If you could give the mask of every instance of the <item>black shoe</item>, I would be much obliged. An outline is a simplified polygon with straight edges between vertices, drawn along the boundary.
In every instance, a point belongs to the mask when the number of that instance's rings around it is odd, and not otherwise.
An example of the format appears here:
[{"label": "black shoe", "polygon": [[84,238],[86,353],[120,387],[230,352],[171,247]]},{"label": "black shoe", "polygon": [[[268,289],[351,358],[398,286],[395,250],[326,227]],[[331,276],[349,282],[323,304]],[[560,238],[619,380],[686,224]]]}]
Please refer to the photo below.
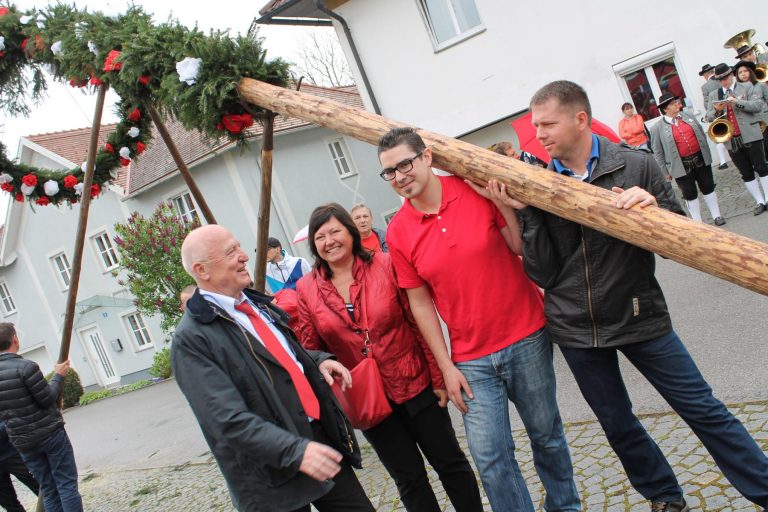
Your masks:
[{"label": "black shoe", "polygon": [[764,204],[758,204],[754,210],[753,212],[754,216],[756,216],[762,214],[766,209],[766,205]]},{"label": "black shoe", "polygon": [[716,217],[714,220],[714,224],[717,226],[721,226],[725,224],[726,224],[726,220],[722,217]]},{"label": "black shoe", "polygon": [[651,512],[688,512],[689,508],[685,500],[681,498],[682,499],[670,502],[662,501],[653,501],[651,504]]},{"label": "black shoe", "polygon": [[726,163],[721,163],[718,168],[718,169],[723,170],[727,168],[728,166],[728,164]]}]

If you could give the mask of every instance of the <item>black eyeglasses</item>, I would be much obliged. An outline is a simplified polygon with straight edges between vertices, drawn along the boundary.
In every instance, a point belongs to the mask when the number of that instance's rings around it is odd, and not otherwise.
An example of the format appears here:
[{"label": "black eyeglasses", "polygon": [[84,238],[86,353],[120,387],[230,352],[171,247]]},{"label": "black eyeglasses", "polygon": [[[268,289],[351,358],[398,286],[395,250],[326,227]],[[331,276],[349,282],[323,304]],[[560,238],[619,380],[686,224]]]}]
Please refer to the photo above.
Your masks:
[{"label": "black eyeglasses", "polygon": [[413,167],[413,161],[418,158],[423,154],[423,149],[413,156],[413,157],[405,159],[398,163],[395,167],[383,169],[379,174],[382,179],[386,181],[391,181],[395,179],[396,172],[400,172],[402,174],[406,174],[412,171]]}]

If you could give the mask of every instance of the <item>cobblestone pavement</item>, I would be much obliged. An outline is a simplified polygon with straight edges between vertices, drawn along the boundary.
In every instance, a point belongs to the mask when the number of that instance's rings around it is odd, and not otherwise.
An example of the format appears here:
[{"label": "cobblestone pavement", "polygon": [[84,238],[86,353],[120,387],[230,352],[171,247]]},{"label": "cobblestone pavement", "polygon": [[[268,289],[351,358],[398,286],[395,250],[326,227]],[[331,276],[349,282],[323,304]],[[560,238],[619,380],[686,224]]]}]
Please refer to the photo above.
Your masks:
[{"label": "cobblestone pavement", "polygon": [[[104,512],[233,511],[222,476],[215,463],[210,460],[205,463],[155,469],[86,474],[81,476],[81,490],[87,511]],[[711,458],[684,422],[673,412],[640,416],[641,420],[673,466],[693,510],[712,511],[755,511],[760,509],[739,495],[721,474]],[[586,511],[648,511],[648,504],[630,486],[622,469],[596,421],[566,424],[566,432],[572,452],[576,478]],[[395,485],[368,445],[363,447],[364,469],[357,474],[378,511],[402,511]],[[768,400],[759,402],[731,404],[730,408],[753,435],[764,451],[768,452]],[[534,470],[529,443],[524,431],[516,430],[517,457],[538,510],[543,510],[542,488]],[[430,470],[430,477],[444,510],[453,510],[434,472]],[[27,508],[34,511],[34,497],[27,492],[24,496]],[[463,448],[468,453],[462,426],[456,425]]]}]

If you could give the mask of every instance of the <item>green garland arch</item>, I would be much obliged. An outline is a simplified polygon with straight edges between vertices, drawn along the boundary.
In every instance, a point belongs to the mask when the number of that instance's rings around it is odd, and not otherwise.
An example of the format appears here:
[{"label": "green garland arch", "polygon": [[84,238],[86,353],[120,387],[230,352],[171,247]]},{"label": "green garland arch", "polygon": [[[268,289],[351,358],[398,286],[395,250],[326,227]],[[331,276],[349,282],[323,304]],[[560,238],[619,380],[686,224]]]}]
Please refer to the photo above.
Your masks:
[{"label": "green garland arch", "polygon": [[[260,39],[229,36],[227,32],[215,31],[205,34],[196,28],[188,29],[175,21],[154,25],[150,16],[138,7],[132,7],[124,14],[114,17],[78,10],[73,6],[60,4],[43,10],[18,11],[13,5],[0,7],[0,108],[12,115],[29,115],[30,106],[43,98],[47,87],[44,69],[58,81],[67,82],[73,87],[94,89],[103,84],[113,88],[121,99],[116,108],[120,121],[105,145],[98,150],[91,196],[97,196],[122,165],[127,165],[142,153],[150,139],[151,121],[143,109],[150,104],[163,114],[176,118],[188,129],[195,129],[212,139],[227,137],[240,143],[246,139],[244,129],[254,123],[251,113],[260,109],[245,105],[237,95],[236,85],[243,76],[286,87],[290,78],[289,63],[281,59],[267,59]],[[16,201],[28,201],[40,205],[77,203],[82,193],[83,170],[56,171],[18,164],[8,158],[4,147],[0,143],[0,188],[13,196]]]}]

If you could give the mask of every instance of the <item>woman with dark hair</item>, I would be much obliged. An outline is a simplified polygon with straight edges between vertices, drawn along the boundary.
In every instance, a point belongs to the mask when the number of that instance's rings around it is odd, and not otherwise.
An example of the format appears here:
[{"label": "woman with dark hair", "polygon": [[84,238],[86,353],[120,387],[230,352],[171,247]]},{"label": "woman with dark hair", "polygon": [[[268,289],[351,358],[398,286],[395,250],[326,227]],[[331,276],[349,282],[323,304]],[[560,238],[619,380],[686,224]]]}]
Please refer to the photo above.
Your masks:
[{"label": "woman with dark hair", "polygon": [[441,510],[430,484],[420,450],[434,468],[457,512],[482,510],[479,488],[473,471],[459,445],[446,408],[447,396],[440,369],[417,329],[403,291],[397,287],[388,253],[371,253],[363,248],[359,232],[348,212],[338,204],[332,203],[314,209],[309,222],[309,245],[315,260],[313,272],[304,276],[297,285],[299,311],[297,332],[303,345],[310,349],[321,349],[334,354],[342,364],[352,369],[369,355],[378,363],[385,392],[393,411],[385,420],[363,432],[396,484],[405,508],[411,512],[437,512]]},{"label": "woman with dark hair", "polygon": [[[739,61],[734,67],[734,73],[738,82],[747,82],[751,83],[764,103],[764,107],[761,120],[768,127],[768,84],[758,81],[755,74],[756,66],[753,62],[745,61]],[[768,154],[768,129],[763,130],[763,142],[766,156]]]},{"label": "woman with dark hair", "polygon": [[640,114],[636,114],[632,104],[627,102],[622,105],[621,109],[624,116],[619,123],[619,135],[627,144],[647,149],[649,142],[643,118]]}]

